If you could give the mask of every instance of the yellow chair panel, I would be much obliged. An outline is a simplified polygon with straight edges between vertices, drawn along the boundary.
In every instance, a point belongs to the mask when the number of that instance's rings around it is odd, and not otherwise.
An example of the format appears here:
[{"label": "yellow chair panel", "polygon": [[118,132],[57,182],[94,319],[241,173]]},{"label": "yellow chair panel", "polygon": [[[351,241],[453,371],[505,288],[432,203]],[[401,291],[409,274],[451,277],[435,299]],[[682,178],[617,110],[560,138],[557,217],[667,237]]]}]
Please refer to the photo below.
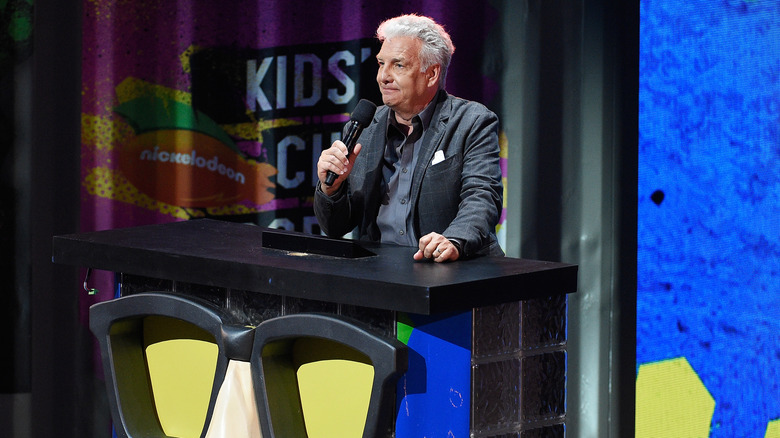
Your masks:
[{"label": "yellow chair panel", "polygon": [[297,371],[297,378],[305,425],[308,438],[359,438],[363,436],[374,378],[374,369],[367,357],[350,348],[334,342],[309,338],[297,341],[294,349],[295,362],[299,364]]},{"label": "yellow chair panel", "polygon": [[172,437],[185,438],[200,438],[205,423],[215,374],[218,354],[218,346],[208,333],[184,321],[167,317],[150,316],[144,319],[144,345],[150,381],[158,418],[165,434]]}]

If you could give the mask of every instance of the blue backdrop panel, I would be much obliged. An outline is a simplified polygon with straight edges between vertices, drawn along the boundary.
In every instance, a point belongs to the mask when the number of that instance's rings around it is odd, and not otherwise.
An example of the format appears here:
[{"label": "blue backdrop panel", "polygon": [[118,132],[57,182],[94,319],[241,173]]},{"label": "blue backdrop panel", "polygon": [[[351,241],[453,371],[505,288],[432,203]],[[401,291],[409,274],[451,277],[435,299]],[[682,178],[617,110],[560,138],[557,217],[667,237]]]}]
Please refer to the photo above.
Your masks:
[{"label": "blue backdrop panel", "polygon": [[638,229],[637,365],[685,356],[714,399],[715,407],[710,430],[710,437],[764,437],[769,422],[780,418],[780,1],[652,1],[641,1]]},{"label": "blue backdrop panel", "polygon": [[397,391],[398,405],[396,427],[396,438],[438,438],[465,438],[469,436],[470,417],[471,343],[472,316],[471,311],[441,316],[399,315],[399,322],[411,326],[413,330],[408,340],[409,354],[409,367],[407,372],[399,381]]}]

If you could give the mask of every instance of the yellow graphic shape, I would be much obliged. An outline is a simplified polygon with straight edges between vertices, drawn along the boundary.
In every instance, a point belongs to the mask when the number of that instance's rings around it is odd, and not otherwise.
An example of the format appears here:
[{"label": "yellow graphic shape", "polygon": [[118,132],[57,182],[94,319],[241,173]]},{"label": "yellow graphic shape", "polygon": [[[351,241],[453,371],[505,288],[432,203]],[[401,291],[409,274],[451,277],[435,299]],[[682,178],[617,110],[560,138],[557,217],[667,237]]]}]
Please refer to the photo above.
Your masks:
[{"label": "yellow graphic shape", "polygon": [[715,406],[715,401],[685,357],[667,360],[640,365],[636,385],[636,438],[705,438],[709,436],[711,421]]},{"label": "yellow graphic shape", "polygon": [[236,204],[224,206],[208,207],[204,209],[208,216],[242,215],[256,213],[260,211],[268,211],[270,206],[274,203],[269,203],[264,206],[260,206],[259,208],[251,208],[241,204]]},{"label": "yellow graphic shape", "polygon": [[374,370],[368,358],[356,351],[335,342],[319,339],[304,338],[297,341],[294,348],[294,361],[299,364],[297,375],[306,431],[309,438],[359,438],[363,436],[373,384]]},{"label": "yellow graphic shape", "polygon": [[146,96],[155,96],[162,99],[175,101],[185,105],[191,106],[192,102],[192,97],[190,93],[155,84],[133,77],[126,77],[116,88],[117,99],[119,103],[124,103]]},{"label": "yellow graphic shape", "polygon": [[503,200],[502,205],[503,203],[503,207],[505,210],[508,206],[508,180],[506,177],[502,177],[503,193]]},{"label": "yellow graphic shape", "polygon": [[499,140],[500,152],[499,157],[502,158],[508,158],[508,140],[504,131],[500,131],[499,134]]},{"label": "yellow graphic shape", "polygon": [[150,316],[144,319],[144,338],[145,352],[156,412],[163,430],[167,436],[183,438],[197,438],[201,436],[206,420],[214,382],[218,353],[218,347],[213,338],[205,331],[184,321],[168,317]]},{"label": "yellow graphic shape", "polygon": [[98,150],[110,151],[118,144],[120,144],[134,135],[132,128],[122,120],[109,116],[100,116],[82,113],[81,120],[81,133],[82,143],[86,145],[92,146]]},{"label": "yellow graphic shape", "polygon": [[190,45],[185,51],[180,54],[179,58],[183,71],[187,73],[191,73],[191,69],[190,60],[191,56],[197,51],[199,50],[199,47],[194,45]]},{"label": "yellow graphic shape", "polygon": [[765,438],[780,438],[780,419],[775,420],[768,423],[765,435]]},{"label": "yellow graphic shape", "polygon": [[219,125],[227,134],[247,140],[252,140],[260,142],[262,139],[262,131],[274,128],[301,125],[301,122],[283,118],[279,119],[268,120],[262,119],[256,122]]}]

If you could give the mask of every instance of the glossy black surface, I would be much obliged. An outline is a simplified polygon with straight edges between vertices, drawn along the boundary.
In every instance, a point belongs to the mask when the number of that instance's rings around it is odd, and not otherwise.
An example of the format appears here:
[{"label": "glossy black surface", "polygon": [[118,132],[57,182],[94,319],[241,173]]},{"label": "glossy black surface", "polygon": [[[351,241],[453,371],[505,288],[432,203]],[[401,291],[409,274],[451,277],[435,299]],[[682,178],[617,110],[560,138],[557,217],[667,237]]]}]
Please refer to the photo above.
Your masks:
[{"label": "glossy black surface", "polygon": [[[281,249],[285,244],[277,242],[270,249],[263,245],[263,227],[207,219],[58,236],[53,237],[53,262],[164,279],[354,305],[426,314],[469,309],[480,306],[576,292],[577,265],[502,257],[483,257],[451,263],[415,262],[412,257],[415,248],[359,242],[359,246],[375,255],[356,258],[346,258]],[[291,239],[297,241],[304,237],[316,239],[318,247],[329,238],[292,233]],[[343,240],[330,239],[337,247],[345,244]]]}]

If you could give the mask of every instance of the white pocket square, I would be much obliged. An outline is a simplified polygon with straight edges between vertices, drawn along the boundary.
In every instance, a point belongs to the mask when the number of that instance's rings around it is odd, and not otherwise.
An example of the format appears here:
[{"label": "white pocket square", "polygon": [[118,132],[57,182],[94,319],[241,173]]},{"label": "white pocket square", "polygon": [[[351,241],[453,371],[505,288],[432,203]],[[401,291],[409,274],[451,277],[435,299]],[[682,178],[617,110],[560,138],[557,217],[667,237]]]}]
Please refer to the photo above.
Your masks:
[{"label": "white pocket square", "polygon": [[431,163],[431,165],[435,165],[442,161],[444,161],[445,157],[443,151],[438,149],[435,153]]}]

